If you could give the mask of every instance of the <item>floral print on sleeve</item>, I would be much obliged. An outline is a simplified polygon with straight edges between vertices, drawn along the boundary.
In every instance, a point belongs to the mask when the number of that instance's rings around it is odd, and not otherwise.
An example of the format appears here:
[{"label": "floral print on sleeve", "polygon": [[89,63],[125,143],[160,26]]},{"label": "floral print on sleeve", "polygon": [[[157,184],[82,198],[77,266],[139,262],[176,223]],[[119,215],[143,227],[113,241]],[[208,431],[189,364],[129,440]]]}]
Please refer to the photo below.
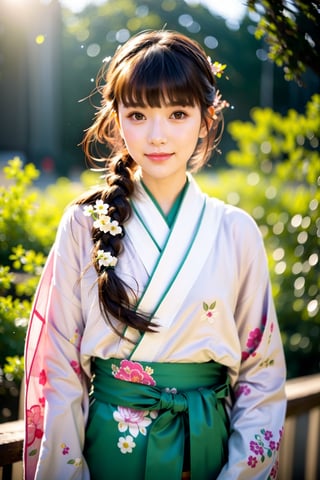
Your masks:
[{"label": "floral print on sleeve", "polygon": [[[263,316],[261,324],[261,327],[257,327],[250,330],[246,342],[246,349],[242,351],[242,361],[244,361],[250,357],[250,356],[254,357],[256,355],[256,351],[260,344],[266,328],[266,320],[267,322],[266,316]],[[261,367],[267,367],[273,364],[273,360],[269,358],[260,364]],[[273,330],[274,326],[271,322],[269,335],[268,340],[268,344],[270,343]]]},{"label": "floral print on sleeve", "polygon": [[[45,399],[43,396],[38,399],[38,403],[31,406],[26,411],[26,441],[28,456],[32,457],[38,454],[38,451],[43,434],[44,413]],[[44,369],[39,372],[38,381],[38,385],[44,386],[47,381],[47,377],[46,373]]]},{"label": "floral print on sleeve", "polygon": [[[254,436],[254,440],[251,440],[249,444],[249,448],[252,453],[248,456],[247,461],[248,466],[254,469],[260,463],[264,463],[266,456],[270,458],[276,456],[279,450],[280,446],[281,439],[283,434],[283,427],[279,432],[278,440],[274,440],[274,434],[269,430],[261,429],[259,433]],[[275,479],[277,475],[278,465],[278,461],[276,460],[269,476],[268,479]]]},{"label": "floral print on sleeve", "polygon": [[81,341],[82,337],[81,336],[78,329],[75,329],[75,330],[72,336],[69,340],[70,343],[75,346],[77,350],[80,350]]},{"label": "floral print on sleeve", "polygon": [[[82,466],[82,459],[78,457],[75,458],[67,459],[67,463],[68,465],[72,465],[74,468],[78,468]],[[70,454],[70,448],[66,443],[62,443],[60,446],[62,455],[67,456],[67,458]]]},{"label": "floral print on sleeve", "polygon": [[81,375],[81,368],[79,362],[75,360],[72,360],[70,363],[71,366],[76,374],[79,376]]},{"label": "floral print on sleeve", "polygon": [[235,392],[236,399],[237,398],[241,395],[247,396],[250,395],[251,391],[251,389],[248,385],[244,384],[243,385],[239,385]]},{"label": "floral print on sleeve", "polygon": [[[28,447],[32,446],[36,439],[41,439],[43,435],[43,408],[39,405],[34,405],[29,408],[26,413],[27,417],[27,443]],[[28,455],[32,455],[35,453],[31,450]]]}]

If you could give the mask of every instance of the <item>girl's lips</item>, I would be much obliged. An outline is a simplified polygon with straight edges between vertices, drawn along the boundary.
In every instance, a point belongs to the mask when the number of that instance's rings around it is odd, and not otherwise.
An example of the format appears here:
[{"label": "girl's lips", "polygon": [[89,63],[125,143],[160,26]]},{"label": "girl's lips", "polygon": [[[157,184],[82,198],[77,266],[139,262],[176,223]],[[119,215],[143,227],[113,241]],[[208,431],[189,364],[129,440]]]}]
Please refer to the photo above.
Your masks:
[{"label": "girl's lips", "polygon": [[152,153],[144,155],[149,159],[149,160],[161,162],[162,161],[164,161],[168,159],[172,156],[172,153]]}]

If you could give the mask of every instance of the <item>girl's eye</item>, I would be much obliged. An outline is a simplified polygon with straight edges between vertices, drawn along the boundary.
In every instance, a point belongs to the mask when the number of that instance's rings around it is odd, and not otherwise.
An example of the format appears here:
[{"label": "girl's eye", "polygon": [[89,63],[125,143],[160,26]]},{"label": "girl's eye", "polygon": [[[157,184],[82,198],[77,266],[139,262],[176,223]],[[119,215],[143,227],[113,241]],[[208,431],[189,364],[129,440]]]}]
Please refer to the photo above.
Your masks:
[{"label": "girl's eye", "polygon": [[184,119],[186,116],[186,114],[182,111],[177,111],[172,114],[173,119],[178,120]]},{"label": "girl's eye", "polygon": [[136,121],[140,121],[145,119],[145,117],[142,113],[138,112],[133,112],[128,115],[129,117],[130,118]]}]

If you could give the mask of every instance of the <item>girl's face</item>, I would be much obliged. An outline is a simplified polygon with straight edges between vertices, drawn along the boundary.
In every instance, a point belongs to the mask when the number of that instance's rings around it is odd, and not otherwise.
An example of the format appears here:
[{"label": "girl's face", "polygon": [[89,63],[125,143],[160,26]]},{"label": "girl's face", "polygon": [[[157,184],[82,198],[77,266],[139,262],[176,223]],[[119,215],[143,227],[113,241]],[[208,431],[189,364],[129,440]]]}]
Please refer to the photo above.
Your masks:
[{"label": "girl's face", "polygon": [[172,106],[164,105],[160,108],[152,107],[127,107],[120,103],[118,110],[118,121],[120,132],[130,155],[141,168],[144,182],[150,189],[157,184],[157,189],[162,184],[170,188],[181,187],[185,181],[187,164],[197,145],[198,139],[206,133],[206,129],[202,124],[200,106]]}]

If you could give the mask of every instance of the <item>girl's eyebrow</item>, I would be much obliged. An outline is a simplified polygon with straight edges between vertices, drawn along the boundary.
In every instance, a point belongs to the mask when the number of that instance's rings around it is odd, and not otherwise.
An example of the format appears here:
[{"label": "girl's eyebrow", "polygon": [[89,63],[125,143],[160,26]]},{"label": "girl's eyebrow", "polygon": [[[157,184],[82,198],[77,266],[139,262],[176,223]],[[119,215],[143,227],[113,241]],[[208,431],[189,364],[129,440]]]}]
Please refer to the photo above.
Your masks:
[{"label": "girl's eyebrow", "polygon": [[128,109],[142,109],[153,108],[151,109],[160,108],[191,108],[194,106],[186,103],[172,103],[164,104],[159,107],[155,106],[136,104],[128,105],[121,103],[122,107]]}]

